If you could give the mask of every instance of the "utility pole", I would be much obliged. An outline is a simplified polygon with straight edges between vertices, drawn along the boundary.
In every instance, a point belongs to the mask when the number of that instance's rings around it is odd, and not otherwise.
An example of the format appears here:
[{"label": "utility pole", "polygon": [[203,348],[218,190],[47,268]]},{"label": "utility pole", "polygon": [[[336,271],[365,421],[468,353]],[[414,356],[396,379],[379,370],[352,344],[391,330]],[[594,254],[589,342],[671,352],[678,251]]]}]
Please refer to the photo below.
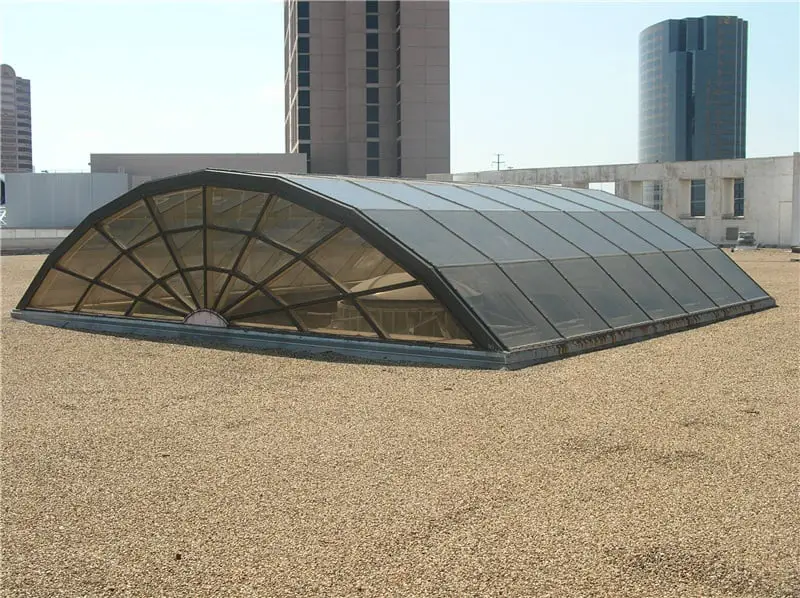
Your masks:
[{"label": "utility pole", "polygon": [[499,171],[500,170],[500,166],[506,162],[502,161],[501,162],[501,157],[504,155],[500,153],[496,154],[496,160],[491,163],[497,165],[497,170]]}]

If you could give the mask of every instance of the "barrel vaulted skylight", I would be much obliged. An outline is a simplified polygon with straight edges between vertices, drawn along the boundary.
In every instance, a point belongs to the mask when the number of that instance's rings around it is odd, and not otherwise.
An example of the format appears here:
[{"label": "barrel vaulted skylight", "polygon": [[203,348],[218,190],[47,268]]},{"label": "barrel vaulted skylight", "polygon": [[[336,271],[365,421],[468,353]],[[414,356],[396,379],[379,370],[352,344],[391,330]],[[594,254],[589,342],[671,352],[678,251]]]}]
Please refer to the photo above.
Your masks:
[{"label": "barrel vaulted skylight", "polygon": [[515,367],[707,323],[773,306],[774,300],[719,249],[662,213],[596,190],[297,175],[280,175],[207,170],[145,183],[93,213],[49,256],[14,312],[15,317],[58,326],[176,338],[201,338],[235,345],[285,348],[490,367]]}]

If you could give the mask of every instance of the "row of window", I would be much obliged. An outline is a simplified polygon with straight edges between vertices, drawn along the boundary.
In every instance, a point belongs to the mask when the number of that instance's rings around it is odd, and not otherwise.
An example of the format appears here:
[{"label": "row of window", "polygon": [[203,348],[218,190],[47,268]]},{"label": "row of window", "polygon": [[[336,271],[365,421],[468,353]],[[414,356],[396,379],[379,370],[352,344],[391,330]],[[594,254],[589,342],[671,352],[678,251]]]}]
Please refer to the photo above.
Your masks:
[{"label": "row of window", "polygon": [[366,100],[366,123],[368,140],[366,144],[366,176],[380,176],[380,117],[378,80],[379,64],[379,35],[377,31],[379,24],[378,12],[379,8],[377,0],[366,0],[365,4],[366,22],[366,73],[367,77]]},{"label": "row of window", "polygon": [[306,153],[307,170],[311,172],[311,155],[309,142],[311,138],[310,115],[310,93],[309,89],[310,83],[310,2],[306,0],[297,2],[297,27],[298,31],[297,46],[297,69],[298,103],[297,114],[298,124],[297,129],[300,153]]}]

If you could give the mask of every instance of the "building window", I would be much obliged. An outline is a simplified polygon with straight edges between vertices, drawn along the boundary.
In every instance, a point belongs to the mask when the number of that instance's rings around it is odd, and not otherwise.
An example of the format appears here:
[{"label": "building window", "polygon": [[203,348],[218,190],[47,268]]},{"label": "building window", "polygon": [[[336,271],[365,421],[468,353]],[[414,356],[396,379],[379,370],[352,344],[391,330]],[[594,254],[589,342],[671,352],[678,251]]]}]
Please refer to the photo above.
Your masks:
[{"label": "building window", "polygon": [[310,157],[311,149],[311,145],[306,143],[302,143],[304,144],[299,144],[299,153],[303,153],[304,154],[308,157]]},{"label": "building window", "polygon": [[366,89],[366,104],[379,104],[379,89],[376,87],[370,87]]},{"label": "building window", "polygon": [[372,69],[366,69],[366,83],[372,83],[376,84],[379,83],[379,71],[376,67]]},{"label": "building window", "polygon": [[298,53],[302,53],[306,54],[310,52],[310,37],[298,37],[297,48]]},{"label": "building window", "polygon": [[377,68],[379,65],[379,57],[378,52],[372,51],[368,51],[366,55],[366,64],[367,68]]},{"label": "building window", "polygon": [[306,90],[299,90],[298,95],[298,103],[300,107],[310,107],[310,91]]},{"label": "building window", "polygon": [[299,34],[307,34],[310,32],[309,19],[299,19],[297,25]]},{"label": "building window", "polygon": [[366,125],[366,138],[379,138],[379,123],[368,122]]},{"label": "building window", "polygon": [[378,14],[379,1],[377,0],[366,0],[366,13],[371,14]]},{"label": "building window", "polygon": [[691,217],[705,217],[706,206],[705,185],[705,179],[691,180],[690,213]]},{"label": "building window", "polygon": [[380,161],[377,159],[368,159],[366,163],[367,167],[367,176],[380,176]]},{"label": "building window", "polygon": [[367,122],[379,122],[379,106],[375,105],[367,106]]},{"label": "building window", "polygon": [[379,38],[378,33],[366,33],[366,50],[379,50]]},{"label": "building window", "polygon": [[308,19],[310,16],[310,2],[306,0],[297,2],[297,13],[298,19]]},{"label": "building window", "polygon": [[310,87],[310,72],[298,72],[298,87]]},{"label": "building window", "polygon": [[298,72],[306,71],[310,71],[310,56],[307,54],[298,54]]},{"label": "building window", "polygon": [[311,136],[310,125],[300,125],[298,128],[298,138],[301,140],[310,140]]},{"label": "building window", "polygon": [[380,158],[380,145],[378,141],[367,141],[367,158]]},{"label": "building window", "polygon": [[744,217],[744,203],[745,199],[744,194],[744,179],[734,179],[734,208],[733,212],[735,217]]},{"label": "building window", "polygon": [[310,124],[310,108],[302,107],[304,108],[299,108],[298,113],[298,122],[302,125],[306,125]]},{"label": "building window", "polygon": [[379,21],[377,14],[366,14],[366,28],[368,29],[377,30]]}]

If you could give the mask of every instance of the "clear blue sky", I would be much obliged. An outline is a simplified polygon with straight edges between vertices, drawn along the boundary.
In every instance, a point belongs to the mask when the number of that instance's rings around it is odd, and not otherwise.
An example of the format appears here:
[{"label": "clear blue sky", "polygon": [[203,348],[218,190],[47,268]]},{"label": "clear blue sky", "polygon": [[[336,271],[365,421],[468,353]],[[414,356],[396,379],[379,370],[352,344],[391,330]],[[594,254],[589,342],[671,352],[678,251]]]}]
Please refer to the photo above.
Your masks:
[{"label": "clear blue sky", "polygon": [[[282,3],[268,0],[212,2],[165,1],[19,2],[0,0],[0,61],[12,64],[18,75],[32,80],[34,164],[37,170],[86,170],[90,152],[284,152],[283,105]],[[799,150],[800,11],[797,3],[514,2],[453,0],[451,10],[452,172],[491,169],[494,152],[502,152],[509,167],[524,167],[633,162],[637,160],[637,48],[639,31],[663,19],[716,14],[734,15],[749,20],[748,157],[783,155]]]}]

